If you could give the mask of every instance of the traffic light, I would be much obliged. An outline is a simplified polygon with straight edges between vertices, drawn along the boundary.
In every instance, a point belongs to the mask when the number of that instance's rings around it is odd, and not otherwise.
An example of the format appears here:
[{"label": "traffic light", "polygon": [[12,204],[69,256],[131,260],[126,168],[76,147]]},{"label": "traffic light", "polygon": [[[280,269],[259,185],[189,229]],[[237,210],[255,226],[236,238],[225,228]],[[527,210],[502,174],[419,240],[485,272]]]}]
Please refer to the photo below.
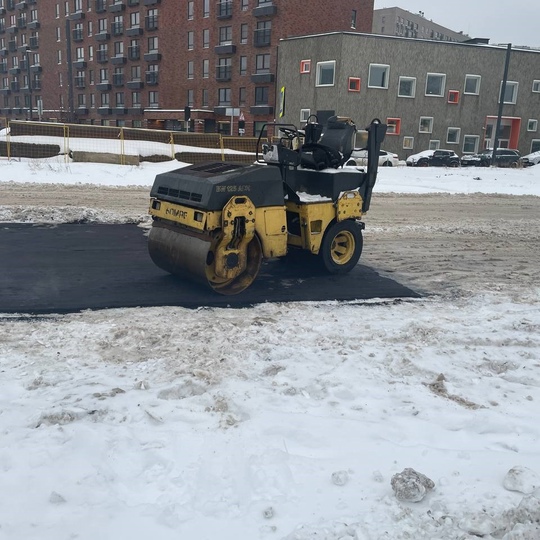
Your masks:
[{"label": "traffic light", "polygon": [[238,128],[241,129],[245,129],[245,121],[243,120],[239,120],[238,124]]},{"label": "traffic light", "polygon": [[184,120],[186,121],[190,120],[191,116],[191,107],[189,106],[185,106],[184,113]]}]

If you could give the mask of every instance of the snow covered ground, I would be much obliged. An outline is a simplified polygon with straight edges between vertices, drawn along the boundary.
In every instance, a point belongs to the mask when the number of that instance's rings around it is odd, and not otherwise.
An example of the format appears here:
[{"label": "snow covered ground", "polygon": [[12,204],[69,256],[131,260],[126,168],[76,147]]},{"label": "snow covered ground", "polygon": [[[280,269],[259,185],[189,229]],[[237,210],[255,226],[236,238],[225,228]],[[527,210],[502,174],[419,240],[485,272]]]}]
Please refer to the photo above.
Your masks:
[{"label": "snow covered ground", "polygon": [[[514,278],[508,290],[483,290],[481,275],[472,295],[436,295],[418,300],[268,304],[238,310],[165,308],[121,309],[42,317],[0,315],[0,469],[0,540],[110,539],[203,540],[458,540],[471,539],[539,540],[540,536],[540,287],[524,287]],[[390,193],[492,193],[540,196],[540,169],[417,169],[400,167],[380,170],[376,191]],[[144,164],[140,167],[0,160],[0,183],[86,184],[150,186],[156,173],[178,164]],[[413,469],[434,482],[421,489],[422,501],[401,500],[394,488],[405,470],[408,489],[418,487],[406,469]],[[14,215],[11,208],[0,206],[4,222]],[[94,212],[95,220],[108,220],[110,214]]]}]

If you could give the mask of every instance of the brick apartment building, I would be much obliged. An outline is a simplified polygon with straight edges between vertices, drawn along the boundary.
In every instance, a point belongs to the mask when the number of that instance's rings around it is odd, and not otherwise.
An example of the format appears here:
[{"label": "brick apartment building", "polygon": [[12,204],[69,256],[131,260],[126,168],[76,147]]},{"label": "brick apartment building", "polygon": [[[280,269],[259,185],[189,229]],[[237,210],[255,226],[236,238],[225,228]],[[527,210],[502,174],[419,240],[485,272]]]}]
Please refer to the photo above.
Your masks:
[{"label": "brick apartment building", "polygon": [[273,121],[278,114],[276,107],[280,94],[276,88],[277,48],[280,38],[337,31],[371,32],[374,0],[311,0],[308,5],[300,0],[22,0],[0,0],[0,116],[9,119],[36,119],[108,125],[170,129],[188,129],[199,132],[219,132],[236,135],[241,125],[246,135],[257,135],[263,123]]}]

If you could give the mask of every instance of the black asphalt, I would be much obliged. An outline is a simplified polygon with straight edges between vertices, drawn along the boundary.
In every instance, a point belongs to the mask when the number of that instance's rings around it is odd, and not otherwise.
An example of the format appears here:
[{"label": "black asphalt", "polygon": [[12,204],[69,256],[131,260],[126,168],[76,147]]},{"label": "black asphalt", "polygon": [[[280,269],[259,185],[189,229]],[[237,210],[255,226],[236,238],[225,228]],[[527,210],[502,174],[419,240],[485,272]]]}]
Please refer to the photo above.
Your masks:
[{"label": "black asphalt", "polygon": [[389,279],[381,277],[372,269],[360,264],[349,274],[342,276],[331,276],[314,271],[311,265],[294,259],[265,262],[255,282],[243,293],[233,296],[220,295],[201,285],[181,280],[166,273],[154,265],[148,255],[145,230],[135,225],[80,224],[41,225],[0,223],[0,313],[29,313],[36,314],[76,312],[87,309],[161,306],[208,307],[243,307],[264,302],[314,301],[335,300],[358,300],[381,298],[420,297],[417,293]]}]

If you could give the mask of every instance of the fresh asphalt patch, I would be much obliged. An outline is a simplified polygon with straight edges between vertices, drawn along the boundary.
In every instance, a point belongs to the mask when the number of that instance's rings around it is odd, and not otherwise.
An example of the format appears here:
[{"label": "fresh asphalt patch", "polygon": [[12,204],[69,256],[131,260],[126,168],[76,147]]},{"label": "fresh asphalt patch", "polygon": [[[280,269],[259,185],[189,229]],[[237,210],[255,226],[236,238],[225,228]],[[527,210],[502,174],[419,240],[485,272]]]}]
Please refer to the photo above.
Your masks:
[{"label": "fresh asphalt patch", "polygon": [[292,257],[264,262],[259,275],[253,284],[242,293],[232,296],[223,296],[202,285],[167,274],[155,265],[148,255],[146,230],[135,225],[86,224],[69,224],[51,225],[2,223],[0,230],[0,312],[41,314],[77,312],[88,309],[166,306],[178,306],[190,308],[207,307],[243,307],[266,302],[318,301],[349,301],[379,298],[419,298],[419,294],[361,264],[348,274],[339,276],[325,274],[314,270],[305,257]]}]

